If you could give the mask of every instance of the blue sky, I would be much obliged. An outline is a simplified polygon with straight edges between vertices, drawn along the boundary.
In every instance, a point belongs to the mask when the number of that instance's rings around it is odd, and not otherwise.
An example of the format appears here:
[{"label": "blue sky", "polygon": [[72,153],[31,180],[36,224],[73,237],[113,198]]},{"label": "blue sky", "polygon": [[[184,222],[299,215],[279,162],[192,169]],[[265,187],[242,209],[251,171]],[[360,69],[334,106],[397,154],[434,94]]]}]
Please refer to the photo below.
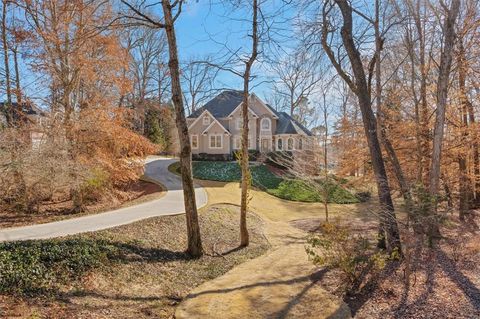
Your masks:
[{"label": "blue sky", "polygon": [[[184,60],[193,57],[202,58],[209,55],[220,62],[222,57],[230,51],[239,50],[239,54],[249,54],[251,49],[251,39],[247,35],[251,29],[251,12],[246,8],[233,8],[228,4],[215,3],[208,0],[188,1],[186,7],[176,24],[176,30],[180,59]],[[262,8],[265,14],[275,15],[273,28],[281,26],[282,30],[278,33],[284,34],[291,32],[291,18],[294,14],[293,10],[286,8],[282,13],[277,12],[282,1],[269,1],[269,6]],[[268,96],[271,86],[263,81],[269,78],[267,73],[262,67],[262,55],[254,67],[254,74],[259,77],[256,78],[254,90],[259,96]],[[241,89],[243,85],[242,79],[228,72],[222,72],[219,76],[218,84],[221,88],[225,86],[234,89]],[[293,46],[295,41],[291,41],[287,44],[282,37],[277,35],[277,39],[284,50],[288,50],[289,46]],[[268,48],[263,48],[263,53],[271,53]]]}]

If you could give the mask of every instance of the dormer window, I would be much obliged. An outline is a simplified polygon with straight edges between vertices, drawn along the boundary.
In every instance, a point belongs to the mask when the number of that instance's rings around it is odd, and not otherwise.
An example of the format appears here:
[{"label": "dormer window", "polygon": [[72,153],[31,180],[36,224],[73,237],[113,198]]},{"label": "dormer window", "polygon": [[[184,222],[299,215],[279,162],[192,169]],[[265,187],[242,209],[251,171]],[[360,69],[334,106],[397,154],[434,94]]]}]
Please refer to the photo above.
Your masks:
[{"label": "dormer window", "polygon": [[208,116],[204,116],[203,119],[203,125],[209,125],[210,123],[210,117]]},{"label": "dormer window", "polygon": [[263,118],[261,121],[261,130],[264,131],[270,131],[271,129],[271,120],[268,118]]}]

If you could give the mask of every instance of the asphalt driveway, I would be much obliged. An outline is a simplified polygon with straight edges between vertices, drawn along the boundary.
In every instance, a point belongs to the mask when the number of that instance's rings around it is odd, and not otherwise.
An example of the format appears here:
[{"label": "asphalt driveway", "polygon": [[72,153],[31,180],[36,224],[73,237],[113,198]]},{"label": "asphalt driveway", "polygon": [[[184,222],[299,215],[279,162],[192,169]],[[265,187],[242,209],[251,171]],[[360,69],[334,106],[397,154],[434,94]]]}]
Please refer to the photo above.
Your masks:
[{"label": "asphalt driveway", "polygon": [[[181,214],[185,213],[184,208],[182,184],[180,178],[176,175],[168,171],[168,166],[172,163],[176,161],[175,159],[154,157],[146,160],[145,176],[164,185],[168,190],[165,196],[159,199],[132,206],[98,214],[79,217],[61,221],[28,226],[0,229],[0,241],[9,241],[53,238],[111,228],[141,220],[153,217],[160,216]],[[204,189],[196,184],[196,200],[198,209],[207,204],[207,195]]]}]

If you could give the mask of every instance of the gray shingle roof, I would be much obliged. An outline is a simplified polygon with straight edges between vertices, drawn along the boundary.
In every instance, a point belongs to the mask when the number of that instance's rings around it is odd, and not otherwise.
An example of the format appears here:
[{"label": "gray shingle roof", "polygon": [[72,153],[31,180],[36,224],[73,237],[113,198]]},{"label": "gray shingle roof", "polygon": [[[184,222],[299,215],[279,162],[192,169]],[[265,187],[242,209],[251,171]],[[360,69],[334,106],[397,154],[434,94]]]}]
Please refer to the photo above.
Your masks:
[{"label": "gray shingle roof", "polygon": [[[228,116],[243,100],[243,91],[227,90],[224,91],[208,102],[203,106],[187,117],[190,118],[198,118],[204,110],[208,110],[215,118],[223,118]],[[305,134],[309,136],[313,135],[310,131],[291,117],[286,112],[277,112],[274,108],[267,104],[265,105],[276,115],[279,117],[275,134]]]},{"label": "gray shingle roof", "polygon": [[224,91],[208,102],[202,107],[198,109],[190,115],[189,114],[188,118],[197,118],[205,109],[209,111],[214,117],[219,118],[227,117],[243,100],[243,92],[234,90],[228,90]]},{"label": "gray shingle roof", "polygon": [[313,134],[306,128],[301,124],[291,117],[291,116],[284,112],[276,112],[279,117],[275,134],[305,134],[308,136],[312,136]]}]

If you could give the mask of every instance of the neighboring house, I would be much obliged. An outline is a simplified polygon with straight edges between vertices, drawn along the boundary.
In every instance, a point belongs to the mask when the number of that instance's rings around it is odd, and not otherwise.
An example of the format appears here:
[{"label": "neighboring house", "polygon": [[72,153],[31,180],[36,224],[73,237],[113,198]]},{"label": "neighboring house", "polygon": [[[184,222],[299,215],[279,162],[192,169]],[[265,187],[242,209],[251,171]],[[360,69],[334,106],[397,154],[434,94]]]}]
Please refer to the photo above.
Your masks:
[{"label": "neighboring house", "polygon": [[[45,123],[46,117],[46,113],[32,103],[28,102],[25,102],[19,105],[18,103],[12,101],[11,107],[13,119],[16,123],[22,124],[28,126],[29,130],[27,131],[29,132],[33,148],[37,147],[42,142],[44,135],[42,127]],[[5,101],[0,104],[0,127],[6,127],[7,123],[7,119],[6,114],[7,110]]]},{"label": "neighboring house", "polygon": [[[241,109],[243,98],[243,92],[231,90],[222,92],[199,109],[192,113],[187,119],[192,149],[192,157],[197,158],[209,158],[232,159],[233,152],[241,148],[241,136],[243,123]],[[304,149],[308,138],[312,136],[311,132],[284,112],[278,112],[252,93],[249,97],[249,149],[264,153],[283,150],[287,151],[300,150]]]}]

